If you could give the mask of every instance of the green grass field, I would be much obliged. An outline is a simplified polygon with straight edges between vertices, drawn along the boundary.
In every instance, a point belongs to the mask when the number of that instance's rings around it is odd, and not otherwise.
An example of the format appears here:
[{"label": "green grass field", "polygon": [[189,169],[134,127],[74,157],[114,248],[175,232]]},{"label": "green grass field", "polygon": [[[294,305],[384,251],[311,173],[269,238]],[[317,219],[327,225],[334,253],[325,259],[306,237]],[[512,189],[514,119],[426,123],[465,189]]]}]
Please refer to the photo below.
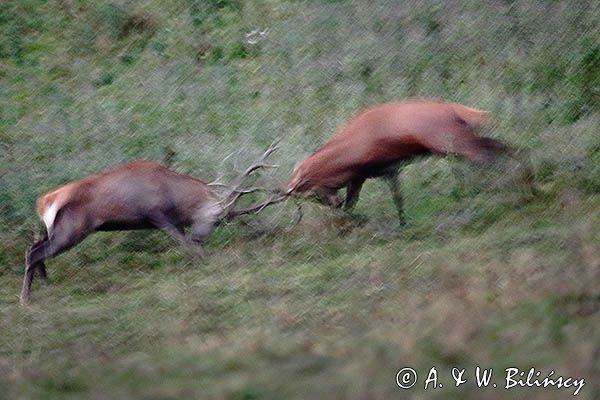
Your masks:
[{"label": "green grass field", "polygon": [[[574,388],[502,388],[502,370],[511,367],[586,379],[578,399],[600,399],[600,4],[596,1],[479,1],[153,0],[5,0],[0,3],[0,235],[0,399],[108,398],[307,399],[570,399]],[[35,281],[31,306],[18,305],[26,250],[43,229],[35,213],[35,199],[55,187],[131,159],[149,159],[169,163],[173,169],[204,179],[232,180],[275,139],[283,139],[273,159],[280,167],[261,176],[259,184],[274,187],[285,184],[294,166],[325,141],[351,116],[366,106],[410,97],[436,97],[491,111],[496,122],[488,134],[518,147],[531,160],[540,194],[533,195],[517,184],[517,166],[510,163],[484,171],[455,158],[430,158],[412,163],[401,175],[408,225],[397,228],[395,209],[384,182],[368,180],[355,211],[368,221],[358,227],[318,204],[303,204],[304,219],[294,226],[295,205],[290,202],[218,228],[205,247],[209,256],[203,261],[192,258],[164,232],[148,231],[94,234],[72,250],[47,262],[50,283]],[[494,368],[498,388],[477,388],[472,378],[475,367]],[[394,378],[402,367],[415,368],[420,382],[410,390],[399,389]],[[466,368],[469,382],[456,389],[450,374],[453,367]],[[424,390],[425,377],[436,366],[443,388]]]}]

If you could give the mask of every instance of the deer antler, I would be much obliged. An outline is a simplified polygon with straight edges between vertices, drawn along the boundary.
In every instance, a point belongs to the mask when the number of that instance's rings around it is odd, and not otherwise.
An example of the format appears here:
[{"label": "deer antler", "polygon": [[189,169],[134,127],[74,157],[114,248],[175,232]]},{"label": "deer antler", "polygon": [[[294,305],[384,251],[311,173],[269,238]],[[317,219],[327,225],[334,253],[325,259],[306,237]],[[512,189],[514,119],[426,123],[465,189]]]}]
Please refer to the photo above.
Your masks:
[{"label": "deer antler", "polygon": [[271,205],[279,203],[286,200],[289,196],[286,194],[277,193],[273,193],[268,199],[260,203],[253,206],[241,209],[229,211],[226,215],[227,220],[231,221],[234,218],[242,215],[255,214],[259,213],[267,207]]},{"label": "deer antler", "polygon": [[[222,172],[216,179],[206,184],[210,187],[213,187],[225,189],[227,189],[230,187],[226,183],[222,182],[224,175]],[[223,167],[225,162],[232,157],[235,153],[235,152],[236,151],[232,152],[222,159],[222,160],[219,167],[220,170]]]},{"label": "deer antler", "polygon": [[[269,147],[253,164],[251,164],[237,180],[226,196],[224,196],[220,203],[223,204],[222,209],[222,215],[228,216],[231,208],[240,197],[246,194],[266,190],[261,188],[256,187],[245,189],[243,187],[246,180],[252,173],[262,168],[276,168],[278,165],[268,164],[266,162],[267,158],[277,149],[277,145],[279,141],[274,141]],[[227,186],[217,181],[212,183],[213,186]]]}]

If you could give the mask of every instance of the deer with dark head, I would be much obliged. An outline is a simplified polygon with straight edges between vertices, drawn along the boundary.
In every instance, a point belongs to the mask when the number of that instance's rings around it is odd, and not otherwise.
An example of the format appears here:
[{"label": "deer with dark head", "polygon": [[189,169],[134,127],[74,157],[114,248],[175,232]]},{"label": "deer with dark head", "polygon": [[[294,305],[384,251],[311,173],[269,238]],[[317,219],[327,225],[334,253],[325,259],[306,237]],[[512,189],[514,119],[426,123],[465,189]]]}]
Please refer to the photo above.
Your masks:
[{"label": "deer with dark head", "polygon": [[[398,181],[400,166],[414,157],[429,154],[447,155],[454,154],[480,165],[490,165],[501,155],[514,155],[514,151],[496,139],[478,136],[476,132],[489,121],[488,112],[454,103],[431,100],[415,100],[403,102],[383,104],[365,110],[349,121],[339,132],[302,162],[295,170],[286,193],[291,196],[312,198],[330,206],[351,209],[357,201],[362,186],[366,179],[374,177],[383,177],[390,187],[401,224],[404,224],[403,203]],[[346,187],[345,199],[338,197],[337,190]]]},{"label": "deer with dark head", "polygon": [[243,195],[258,190],[258,188],[244,189],[244,180],[258,169],[269,166],[263,162],[276,149],[272,145],[262,156],[243,173],[233,187],[228,187],[220,194],[204,181],[171,170],[160,164],[149,161],[137,161],[128,163],[102,173],[69,183],[37,199],[37,212],[46,227],[46,234],[26,252],[26,269],[20,301],[25,304],[30,302],[34,274],[37,270],[42,278],[46,278],[45,261],[73,247],[93,232],[100,231],[143,229],[164,229],[196,254],[202,255],[201,244],[211,233],[220,219],[246,214],[242,212],[234,212],[233,205]]}]

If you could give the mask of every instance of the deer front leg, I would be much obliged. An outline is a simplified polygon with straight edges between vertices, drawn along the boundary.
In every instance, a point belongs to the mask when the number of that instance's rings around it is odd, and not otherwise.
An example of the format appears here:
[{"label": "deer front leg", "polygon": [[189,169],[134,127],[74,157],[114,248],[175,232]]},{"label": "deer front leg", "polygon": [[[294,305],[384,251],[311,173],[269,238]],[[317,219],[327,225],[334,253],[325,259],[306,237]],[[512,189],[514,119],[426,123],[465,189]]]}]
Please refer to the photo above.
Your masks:
[{"label": "deer front leg", "polygon": [[202,248],[201,246],[204,242],[213,232],[219,220],[219,217],[223,211],[221,207],[216,203],[209,203],[202,206],[196,210],[193,216],[193,222],[190,228],[190,236],[192,241],[196,244],[196,248],[202,252]]},{"label": "deer front leg", "polygon": [[359,177],[349,182],[346,188],[346,195],[343,207],[344,214],[344,218],[352,221],[352,227],[358,227],[363,225],[367,222],[367,218],[365,216],[354,213],[352,210],[359,198],[359,194],[366,179],[367,178]]},{"label": "deer front leg", "polygon": [[187,236],[185,234],[183,227],[175,224],[172,220],[165,215],[161,214],[158,214],[151,217],[150,220],[154,226],[165,231],[172,237],[179,242],[190,255],[203,258],[204,256],[202,249]]},{"label": "deer front leg", "polygon": [[319,188],[314,191],[314,195],[317,201],[325,205],[329,206],[333,208],[339,208],[344,203],[341,197],[337,195],[337,190],[326,188]]},{"label": "deer front leg", "polygon": [[346,191],[346,196],[344,204],[344,209],[349,210],[353,208],[359,198],[359,194],[366,179],[364,178],[358,178],[349,182]]}]

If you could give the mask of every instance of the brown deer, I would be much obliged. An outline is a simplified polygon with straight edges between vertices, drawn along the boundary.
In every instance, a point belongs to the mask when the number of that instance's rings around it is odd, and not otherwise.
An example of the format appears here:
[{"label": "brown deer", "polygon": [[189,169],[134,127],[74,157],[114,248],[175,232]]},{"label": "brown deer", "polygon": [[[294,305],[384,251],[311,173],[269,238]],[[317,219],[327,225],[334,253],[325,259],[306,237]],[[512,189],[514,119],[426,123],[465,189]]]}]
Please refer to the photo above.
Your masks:
[{"label": "brown deer", "polygon": [[[211,234],[218,220],[248,213],[232,211],[233,205],[243,195],[260,189],[242,189],[245,178],[258,169],[269,166],[263,162],[275,149],[274,144],[253,164],[243,173],[233,188],[227,187],[226,193],[220,196],[212,186],[201,180],[175,172],[157,163],[149,161],[134,161],[104,172],[67,184],[37,199],[37,212],[46,226],[47,234],[32,246],[26,254],[26,268],[21,297],[22,304],[29,304],[31,297],[31,289],[36,269],[42,278],[47,278],[45,260],[55,256],[71,248],[95,231],[146,229],[163,229],[172,235],[196,254],[202,255],[200,244]],[[187,236],[185,228],[190,228]]]},{"label": "brown deer", "polygon": [[[477,136],[476,131],[488,122],[487,112],[454,103],[432,100],[414,100],[403,102],[383,104],[365,110],[352,119],[326,143],[304,160],[295,170],[287,190],[288,195],[315,199],[330,206],[351,209],[357,201],[362,186],[366,179],[373,177],[383,177],[390,187],[401,224],[404,224],[403,203],[398,181],[400,166],[414,157],[429,154],[449,155],[455,154],[481,165],[490,165],[501,153],[514,157],[514,152],[501,142],[495,139]],[[346,186],[346,196],[344,201],[337,195],[337,191]]]}]

